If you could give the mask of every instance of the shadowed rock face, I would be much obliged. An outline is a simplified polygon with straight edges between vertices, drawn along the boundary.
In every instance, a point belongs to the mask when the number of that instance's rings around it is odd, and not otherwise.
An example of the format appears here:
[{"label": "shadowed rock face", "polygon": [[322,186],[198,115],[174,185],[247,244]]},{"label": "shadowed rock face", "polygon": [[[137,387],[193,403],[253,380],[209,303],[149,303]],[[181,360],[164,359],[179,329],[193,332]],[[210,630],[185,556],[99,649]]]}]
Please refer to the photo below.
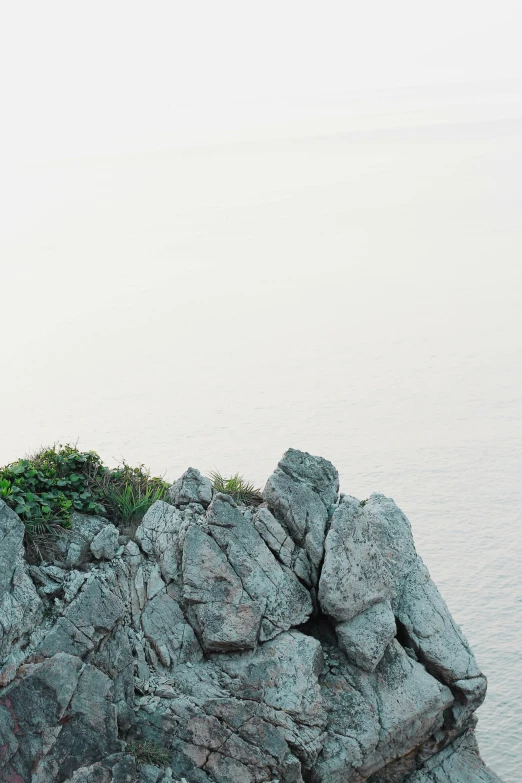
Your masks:
[{"label": "shadowed rock face", "polygon": [[159,501],[148,510],[133,540],[120,538],[105,519],[76,515],[70,540],[62,543],[55,562],[27,567],[23,555],[23,524],[0,500],[0,781],[7,783],[161,783],[363,783],[493,783],[499,779],[481,762],[473,732],[475,711],[485,697],[486,682],[467,643],[415,550],[409,522],[391,499],[375,494],[363,503],[339,492],[338,472],[329,461],[290,448],[266,483],[263,505],[255,509],[237,506],[229,496],[214,493],[208,480],[192,467],[171,487],[167,502]]}]

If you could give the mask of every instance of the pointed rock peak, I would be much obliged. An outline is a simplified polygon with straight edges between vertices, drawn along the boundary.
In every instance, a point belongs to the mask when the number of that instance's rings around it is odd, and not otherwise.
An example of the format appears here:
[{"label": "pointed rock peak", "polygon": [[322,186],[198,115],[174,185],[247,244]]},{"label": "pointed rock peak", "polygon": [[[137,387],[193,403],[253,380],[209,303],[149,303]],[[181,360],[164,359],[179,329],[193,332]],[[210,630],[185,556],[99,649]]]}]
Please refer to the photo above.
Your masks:
[{"label": "pointed rock peak", "polygon": [[339,488],[339,475],[337,470],[331,462],[322,457],[313,455],[293,448],[289,448],[278,463],[278,468],[296,482],[307,484],[317,492],[327,507],[337,504]]},{"label": "pointed rock peak", "polygon": [[212,499],[213,490],[211,481],[202,475],[199,470],[189,467],[181,477],[175,482],[171,486],[168,491],[170,502],[177,506],[192,503],[198,503],[205,506],[209,505]]}]

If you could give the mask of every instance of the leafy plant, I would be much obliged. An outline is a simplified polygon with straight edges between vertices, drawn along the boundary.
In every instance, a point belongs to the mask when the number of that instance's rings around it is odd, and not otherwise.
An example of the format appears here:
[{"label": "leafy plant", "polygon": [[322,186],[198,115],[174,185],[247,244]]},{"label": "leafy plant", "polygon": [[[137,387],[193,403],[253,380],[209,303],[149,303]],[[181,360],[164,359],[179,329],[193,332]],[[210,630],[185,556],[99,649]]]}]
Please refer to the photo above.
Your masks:
[{"label": "leafy plant", "polygon": [[143,515],[153,502],[163,497],[168,486],[161,478],[151,477],[149,471],[142,465],[131,467],[125,462],[116,468],[108,468],[94,451],[81,452],[72,444],[56,445],[42,449],[36,453],[0,469],[0,497],[20,516],[26,527],[26,537],[46,547],[60,529],[71,527],[71,513],[77,511],[86,514],[106,516],[115,523],[134,521]]},{"label": "leafy plant", "polygon": [[90,488],[85,473],[93,463],[102,462],[95,452],[80,452],[73,446],[67,445],[43,449],[32,456],[18,461],[0,469],[0,496],[20,517],[28,529],[40,525],[58,524],[64,527],[70,527],[70,513],[75,510],[85,513],[97,514],[104,513],[105,509],[96,492]]},{"label": "leafy plant", "polygon": [[128,744],[128,749],[135,758],[138,764],[152,764],[161,767],[167,766],[169,759],[168,751],[164,748],[156,744],[149,741],[135,741]]},{"label": "leafy plant", "polygon": [[249,505],[258,505],[263,501],[261,490],[256,488],[254,484],[245,480],[242,476],[237,473],[230,478],[226,478],[216,471],[208,473],[215,491],[224,493],[229,495],[238,502]]}]

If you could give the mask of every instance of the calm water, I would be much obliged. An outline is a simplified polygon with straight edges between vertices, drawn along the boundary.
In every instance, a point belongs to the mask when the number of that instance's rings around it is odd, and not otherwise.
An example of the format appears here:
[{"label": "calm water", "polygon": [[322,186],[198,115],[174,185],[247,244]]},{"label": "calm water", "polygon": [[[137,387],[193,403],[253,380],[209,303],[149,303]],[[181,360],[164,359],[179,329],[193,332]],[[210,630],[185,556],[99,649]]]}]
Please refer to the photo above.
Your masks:
[{"label": "calm water", "polygon": [[520,99],[467,116],[444,114],[373,120],[373,125],[355,131],[341,124],[297,137],[23,168],[6,198],[0,248],[3,268],[1,409],[3,416],[0,463],[7,462],[46,442],[76,440],[111,462],[121,457],[145,464],[174,480],[189,464],[206,470],[239,471],[262,484],[288,445],[330,458],[340,471],[343,491],[364,498],[374,490],[391,495],[411,518],[418,548],[489,678],[489,694],[480,712],[479,739],[484,758],[507,783],[520,781],[522,766],[522,367],[521,262],[522,240],[522,103]]}]

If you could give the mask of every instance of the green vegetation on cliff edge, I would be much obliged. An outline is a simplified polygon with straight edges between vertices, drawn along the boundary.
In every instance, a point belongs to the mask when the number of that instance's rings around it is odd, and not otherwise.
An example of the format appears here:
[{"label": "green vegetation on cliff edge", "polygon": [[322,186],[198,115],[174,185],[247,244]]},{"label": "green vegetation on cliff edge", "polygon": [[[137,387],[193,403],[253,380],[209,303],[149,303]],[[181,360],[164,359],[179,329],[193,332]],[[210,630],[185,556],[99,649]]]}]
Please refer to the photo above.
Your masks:
[{"label": "green vegetation on cliff edge", "polygon": [[151,504],[164,496],[168,484],[158,477],[151,477],[149,471],[142,465],[133,468],[124,462],[116,468],[108,468],[94,451],[81,452],[74,445],[66,444],[41,449],[35,454],[0,468],[0,497],[20,516],[26,527],[27,535],[40,535],[53,530],[71,527],[71,512],[105,516],[115,523],[127,523],[144,514]]}]

